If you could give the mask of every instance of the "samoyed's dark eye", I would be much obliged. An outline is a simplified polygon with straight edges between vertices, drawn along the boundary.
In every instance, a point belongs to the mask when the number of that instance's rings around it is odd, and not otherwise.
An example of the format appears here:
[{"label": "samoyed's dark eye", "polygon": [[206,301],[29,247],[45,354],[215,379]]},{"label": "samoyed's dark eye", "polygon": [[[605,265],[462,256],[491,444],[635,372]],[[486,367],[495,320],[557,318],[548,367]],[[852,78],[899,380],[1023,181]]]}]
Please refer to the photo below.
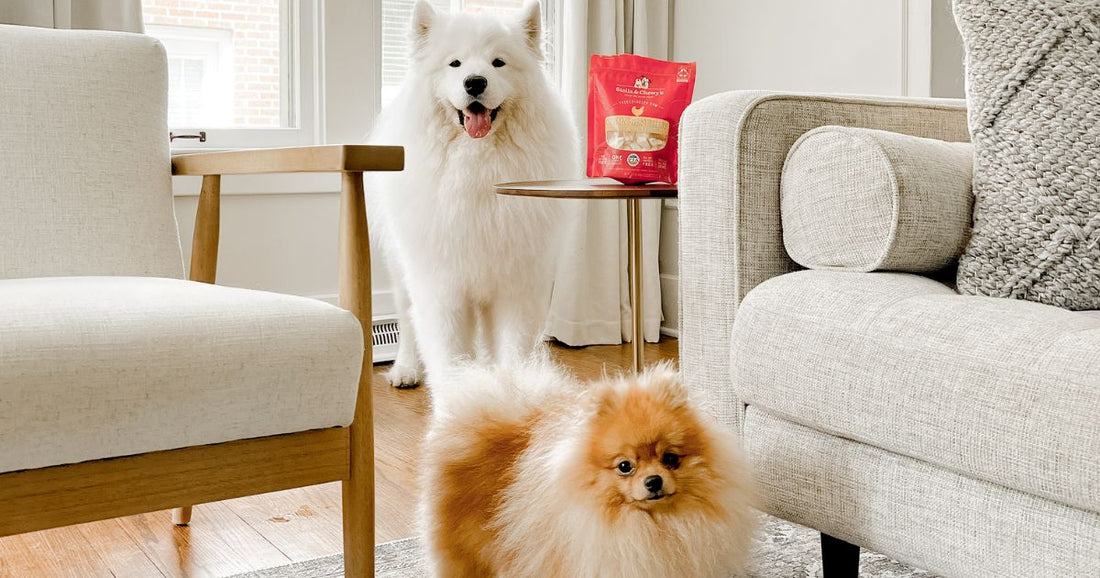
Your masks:
[{"label": "samoyed's dark eye", "polygon": [[665,466],[670,469],[675,469],[679,467],[680,463],[680,456],[671,452],[667,452],[662,455],[661,459],[661,463]]},{"label": "samoyed's dark eye", "polygon": [[449,64],[449,66],[453,68],[457,68],[461,66],[461,61],[456,59],[452,60]]},{"label": "samoyed's dark eye", "polygon": [[492,66],[498,68],[505,66],[506,63],[502,60],[502,59],[498,58],[492,61]]},{"label": "samoyed's dark eye", "polygon": [[617,464],[616,468],[618,472],[622,475],[629,475],[634,472],[635,468],[634,464],[628,460],[623,460]]}]

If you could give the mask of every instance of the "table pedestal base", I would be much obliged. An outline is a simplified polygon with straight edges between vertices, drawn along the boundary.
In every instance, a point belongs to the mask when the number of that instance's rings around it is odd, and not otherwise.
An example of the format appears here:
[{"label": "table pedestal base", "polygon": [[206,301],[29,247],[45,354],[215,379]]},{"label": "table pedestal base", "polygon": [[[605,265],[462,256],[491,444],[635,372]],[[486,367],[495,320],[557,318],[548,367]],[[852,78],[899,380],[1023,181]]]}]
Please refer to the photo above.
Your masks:
[{"label": "table pedestal base", "polygon": [[628,267],[630,274],[630,302],[632,322],[632,341],[633,365],[635,373],[640,373],[644,366],[644,329],[642,275],[642,249],[641,226],[642,214],[640,200],[635,198],[628,198],[627,204],[628,258]]}]

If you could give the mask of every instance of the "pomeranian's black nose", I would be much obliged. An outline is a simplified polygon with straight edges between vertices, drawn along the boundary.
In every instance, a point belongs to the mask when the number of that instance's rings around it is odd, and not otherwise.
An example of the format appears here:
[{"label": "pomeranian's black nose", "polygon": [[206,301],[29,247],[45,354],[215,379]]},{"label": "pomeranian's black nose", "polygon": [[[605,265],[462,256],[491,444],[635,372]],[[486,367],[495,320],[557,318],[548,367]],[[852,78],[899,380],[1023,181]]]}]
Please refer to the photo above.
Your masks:
[{"label": "pomeranian's black nose", "polygon": [[651,492],[656,492],[661,490],[663,485],[663,480],[661,476],[657,475],[652,475],[647,477],[644,481],[644,485],[647,490]]},{"label": "pomeranian's black nose", "polygon": [[471,96],[476,97],[482,94],[487,87],[488,82],[486,78],[482,76],[475,76],[468,76],[464,81],[464,86],[467,93]]}]

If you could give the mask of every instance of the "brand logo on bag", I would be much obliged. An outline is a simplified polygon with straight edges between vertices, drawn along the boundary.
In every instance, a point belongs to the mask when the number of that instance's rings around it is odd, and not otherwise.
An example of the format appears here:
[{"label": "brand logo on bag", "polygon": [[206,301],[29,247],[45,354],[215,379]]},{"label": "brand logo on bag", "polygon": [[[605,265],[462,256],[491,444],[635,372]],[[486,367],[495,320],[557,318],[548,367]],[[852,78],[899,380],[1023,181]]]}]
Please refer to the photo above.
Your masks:
[{"label": "brand logo on bag", "polygon": [[640,159],[639,155],[635,153],[632,153],[627,156],[626,160],[627,164],[631,167],[636,167],[640,163]]},{"label": "brand logo on bag", "polygon": [[690,74],[689,70],[685,67],[680,67],[677,73],[677,82],[690,82]]},{"label": "brand logo on bag", "polygon": [[643,76],[638,78],[637,78],[634,84],[634,88],[644,89],[648,89],[650,85],[650,78]]}]

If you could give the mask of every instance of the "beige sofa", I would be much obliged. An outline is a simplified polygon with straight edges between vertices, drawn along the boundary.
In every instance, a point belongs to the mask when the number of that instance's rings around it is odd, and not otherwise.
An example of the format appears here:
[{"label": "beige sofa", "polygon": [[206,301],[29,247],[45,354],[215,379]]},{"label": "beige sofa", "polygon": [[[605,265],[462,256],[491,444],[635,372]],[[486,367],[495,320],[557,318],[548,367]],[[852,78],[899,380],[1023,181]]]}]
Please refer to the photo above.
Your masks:
[{"label": "beige sofa", "polygon": [[1072,312],[1031,302],[957,295],[950,271],[928,274],[800,270],[785,250],[780,204],[781,176],[787,154],[800,135],[823,125],[863,127],[956,142],[968,141],[965,104],[960,101],[731,92],[703,99],[690,107],[682,119],[680,188],[681,362],[686,381],[704,392],[719,420],[740,433],[764,493],[767,512],[822,531],[827,575],[853,575],[858,546],[878,551],[914,566],[948,576],[1100,576],[1100,311]]}]

